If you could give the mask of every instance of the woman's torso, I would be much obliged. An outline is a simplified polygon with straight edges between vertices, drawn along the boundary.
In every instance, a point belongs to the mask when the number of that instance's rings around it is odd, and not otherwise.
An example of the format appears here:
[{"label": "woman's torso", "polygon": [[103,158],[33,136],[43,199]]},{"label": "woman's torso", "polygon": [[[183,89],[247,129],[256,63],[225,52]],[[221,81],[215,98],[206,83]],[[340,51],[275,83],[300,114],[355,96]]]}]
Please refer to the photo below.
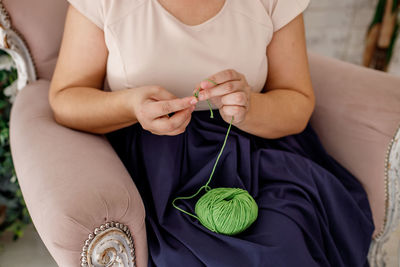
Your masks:
[{"label": "woman's torso", "polygon": [[[260,0],[226,0],[215,13],[213,17],[203,15],[195,19],[209,18],[203,22],[194,26],[186,24],[171,13],[171,6],[162,5],[158,0],[121,0],[117,1],[109,1],[106,8],[108,13],[104,28],[106,43],[109,50],[107,69],[107,81],[111,91],[148,85],[160,85],[178,97],[191,95],[197,84],[202,80],[222,70],[232,68],[244,74],[253,91],[260,92],[265,84],[268,69],[267,65],[266,48],[272,37],[273,31],[272,22]],[[196,109],[201,110],[207,109],[207,103],[199,103]]]}]

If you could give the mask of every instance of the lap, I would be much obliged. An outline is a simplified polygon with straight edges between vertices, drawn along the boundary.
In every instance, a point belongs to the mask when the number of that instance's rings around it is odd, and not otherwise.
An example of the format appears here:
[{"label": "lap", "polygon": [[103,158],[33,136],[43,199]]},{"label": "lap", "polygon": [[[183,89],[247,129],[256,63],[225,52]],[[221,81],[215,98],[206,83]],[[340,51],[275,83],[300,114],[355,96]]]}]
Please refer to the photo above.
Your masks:
[{"label": "lap", "polygon": [[[195,113],[185,133],[177,136],[156,136],[142,129],[138,124],[108,135],[110,141],[129,171],[141,194],[145,205],[150,261],[150,266],[338,266],[364,266],[373,228],[372,219],[366,194],[356,179],[325,152],[313,130],[309,127],[301,134],[273,140],[259,138],[233,128],[211,184],[211,188],[222,187],[237,187],[245,189],[254,197],[259,207],[259,215],[255,223],[244,232],[236,236],[227,236],[214,233],[205,228],[196,220],[180,212],[172,207],[171,202],[175,197],[192,195],[199,188],[206,183],[225,135],[227,125],[218,117],[210,121],[207,113]],[[182,208],[194,214],[195,200],[176,203]]]}]

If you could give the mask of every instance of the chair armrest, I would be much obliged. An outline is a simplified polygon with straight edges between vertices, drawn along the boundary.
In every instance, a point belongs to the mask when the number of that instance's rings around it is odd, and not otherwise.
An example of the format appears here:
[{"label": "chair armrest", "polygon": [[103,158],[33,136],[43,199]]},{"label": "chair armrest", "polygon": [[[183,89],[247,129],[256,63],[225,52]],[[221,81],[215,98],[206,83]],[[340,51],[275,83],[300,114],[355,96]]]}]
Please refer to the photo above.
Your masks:
[{"label": "chair armrest", "polygon": [[[144,220],[145,212],[141,197],[129,174],[110,144],[104,135],[97,135],[75,130],[62,126],[55,122],[48,100],[49,81],[39,80],[25,87],[17,96],[11,111],[10,126],[10,134],[11,150],[16,172],[25,201],[35,226],[44,243],[59,266],[78,266],[86,239],[92,234],[82,254],[83,258],[92,244],[93,237],[113,226],[105,222],[118,222],[117,227],[122,228],[129,238],[129,229],[134,241],[134,246],[137,266],[141,267],[147,266],[147,244]],[[110,247],[118,248],[115,239],[107,242]],[[96,248],[91,256],[95,257],[102,252]],[[104,245],[99,242],[99,246],[105,249]],[[124,230],[123,224],[129,228]]]},{"label": "chair armrest", "polygon": [[400,123],[400,78],[388,74],[347,63],[337,60],[311,54],[309,56],[312,80],[316,96],[316,107],[311,122],[327,151],[341,164],[358,178],[366,190],[372,209],[376,229],[374,235],[376,239],[384,232],[385,222],[392,211],[388,208],[395,203],[389,203],[388,194],[388,188],[386,188],[385,173],[387,169],[385,165],[385,159],[391,141],[394,137]]}]

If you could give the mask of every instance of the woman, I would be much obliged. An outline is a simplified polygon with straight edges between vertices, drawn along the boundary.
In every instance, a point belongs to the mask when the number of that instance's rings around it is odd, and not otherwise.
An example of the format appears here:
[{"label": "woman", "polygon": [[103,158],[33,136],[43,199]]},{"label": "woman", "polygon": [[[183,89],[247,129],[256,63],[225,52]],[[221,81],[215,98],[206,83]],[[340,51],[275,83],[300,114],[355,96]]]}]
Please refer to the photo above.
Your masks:
[{"label": "woman", "polygon": [[[374,226],[366,193],[356,179],[325,152],[309,123],[314,107],[314,96],[308,69],[302,13],[310,0],[68,0],[71,4],[67,16],[64,36],[58,62],[52,81],[49,98],[57,122],[71,128],[98,134],[105,134],[130,173],[142,196],[146,212],[146,226],[149,254],[147,266],[367,266],[367,254]],[[171,204],[174,197],[191,195],[206,183],[232,117],[233,127],[211,184],[211,188],[222,187],[237,187],[246,189],[259,205],[258,218],[247,230],[235,236],[214,233],[203,226],[195,219],[175,209]],[[179,200],[176,205],[193,213],[195,200]],[[210,120],[206,100],[210,100],[216,117]],[[106,77],[110,90],[100,90]],[[138,259],[138,263],[145,265],[148,259]],[[198,91],[198,99],[192,95]]]}]

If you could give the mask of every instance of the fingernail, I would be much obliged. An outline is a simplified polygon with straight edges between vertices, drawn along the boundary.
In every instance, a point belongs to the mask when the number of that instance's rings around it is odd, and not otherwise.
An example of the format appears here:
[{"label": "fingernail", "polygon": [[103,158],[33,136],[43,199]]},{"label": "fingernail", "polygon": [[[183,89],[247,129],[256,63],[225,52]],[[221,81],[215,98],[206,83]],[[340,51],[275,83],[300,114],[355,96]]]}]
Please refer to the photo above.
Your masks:
[{"label": "fingernail", "polygon": [[203,89],[206,88],[208,86],[209,82],[205,80],[206,81],[202,81],[200,85],[202,89],[203,87]]},{"label": "fingernail", "polygon": [[199,101],[194,97],[193,99],[192,97],[192,101],[191,99],[190,104],[194,105],[195,104]]}]

